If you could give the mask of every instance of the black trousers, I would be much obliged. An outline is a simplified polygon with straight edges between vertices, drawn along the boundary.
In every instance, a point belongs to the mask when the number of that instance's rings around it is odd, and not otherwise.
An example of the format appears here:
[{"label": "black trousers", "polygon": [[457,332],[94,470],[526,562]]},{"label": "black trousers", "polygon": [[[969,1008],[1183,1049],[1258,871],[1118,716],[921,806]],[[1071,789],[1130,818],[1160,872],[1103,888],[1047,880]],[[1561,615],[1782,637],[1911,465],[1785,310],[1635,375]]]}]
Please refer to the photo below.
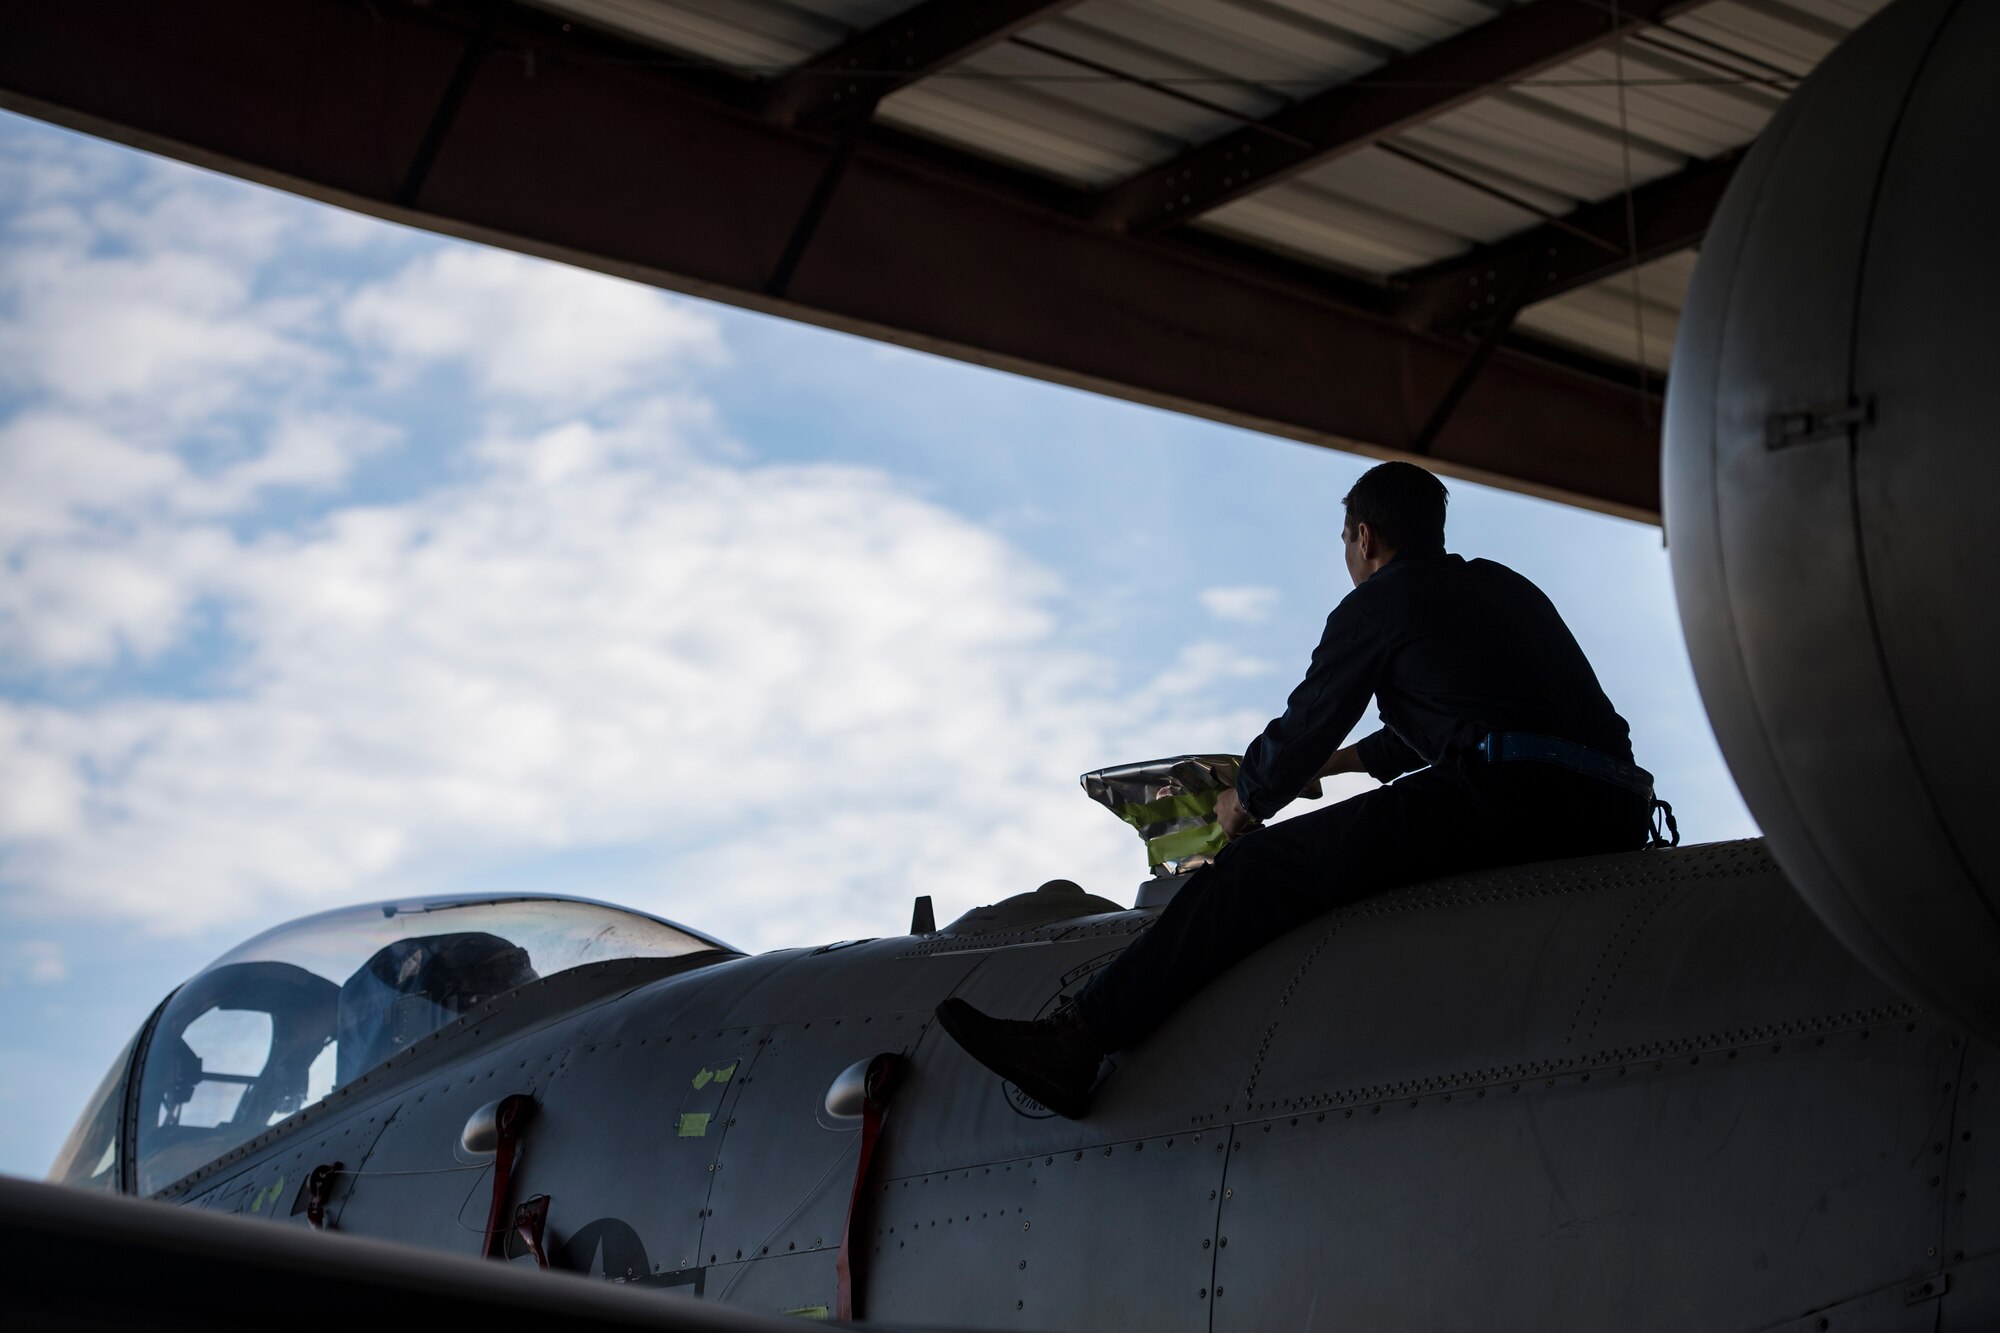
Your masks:
[{"label": "black trousers", "polygon": [[1467,870],[1641,848],[1647,842],[1651,807],[1640,796],[1562,768],[1534,762],[1475,763],[1459,769],[1427,768],[1333,806],[1254,831],[1234,841],[1175,894],[1156,922],[1078,996],[1081,1016],[1092,1038],[1107,1050],[1123,1049],[1141,1039],[1208,982],[1264,944],[1321,914],[1390,888]]}]

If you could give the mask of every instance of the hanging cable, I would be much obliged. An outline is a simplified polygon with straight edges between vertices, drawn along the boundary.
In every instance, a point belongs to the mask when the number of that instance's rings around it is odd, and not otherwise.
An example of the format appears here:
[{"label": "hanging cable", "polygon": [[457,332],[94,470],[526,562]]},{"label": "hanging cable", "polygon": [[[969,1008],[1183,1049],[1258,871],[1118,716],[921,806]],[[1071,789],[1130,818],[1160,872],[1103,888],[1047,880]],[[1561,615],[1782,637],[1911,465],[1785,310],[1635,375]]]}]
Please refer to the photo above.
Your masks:
[{"label": "hanging cable", "polygon": [[[1697,50],[1689,50],[1662,39],[1662,34],[1675,37],[1687,37],[1676,29],[1662,28],[1658,33],[1644,32],[1634,34],[1631,40],[1636,44],[1677,60],[1705,66],[1726,76],[1724,82],[1735,82],[1767,88],[1782,97],[1790,94],[1800,80],[1797,76],[1747,73],[1732,67],[1722,59]],[[1629,86],[1648,86],[1647,80],[1633,80]]]},{"label": "hanging cable", "polygon": [[1496,199],[1537,217],[1552,227],[1587,243],[1614,253],[1624,253],[1623,248],[1586,228],[1577,226],[1565,217],[1470,174],[1431,159],[1388,140],[1382,140],[1373,146],[1380,151]]},{"label": "hanging cable", "polygon": [[[819,1178],[803,1193],[790,1211],[770,1228],[754,1248],[761,1250],[812,1202],[837,1168],[849,1158],[851,1148],[859,1144],[861,1137],[858,1131],[833,1159]],[[747,1262],[740,1265],[714,1299],[719,1302],[726,1299],[752,1265]]]},{"label": "hanging cable", "polygon": [[[1747,65],[1760,67],[1771,76],[1794,83],[1805,77],[1715,39],[1671,25],[1667,20],[1642,18],[1638,20],[1639,26],[1655,30],[1703,47]],[[1614,27],[1622,27],[1624,22],[1620,0],[1579,0],[1584,3],[1609,14]]]},{"label": "hanging cable", "polygon": [[[1624,207],[1639,390],[1638,401],[1642,420],[1650,421],[1648,394],[1650,379],[1641,276],[1627,94],[1624,79],[1623,36],[1612,44],[1624,188]],[[1613,25],[1622,24],[1618,0],[1610,0]]]},{"label": "hanging cable", "polygon": [[[1175,85],[1177,81],[1133,74],[1080,55],[1062,50],[1039,41],[1016,35],[1007,39],[1010,44],[1089,71],[1105,80],[1131,84],[1223,117],[1245,128],[1260,132],[1297,148],[1310,149],[1314,146],[1310,140],[1267,123],[1259,118],[1184,91]],[[1237,85],[1218,76],[1210,76],[1210,81],[1255,89],[1255,85]]]}]

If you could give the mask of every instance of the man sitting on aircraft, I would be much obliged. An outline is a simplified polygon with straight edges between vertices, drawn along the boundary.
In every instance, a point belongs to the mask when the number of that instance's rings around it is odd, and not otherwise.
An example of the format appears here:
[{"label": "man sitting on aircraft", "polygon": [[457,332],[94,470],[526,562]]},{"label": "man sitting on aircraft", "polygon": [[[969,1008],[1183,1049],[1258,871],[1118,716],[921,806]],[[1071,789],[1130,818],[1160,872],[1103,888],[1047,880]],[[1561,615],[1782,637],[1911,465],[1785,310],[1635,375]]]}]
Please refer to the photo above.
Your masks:
[{"label": "man sitting on aircraft", "polygon": [[[1477,868],[1636,849],[1647,844],[1654,806],[1651,776],[1634,765],[1627,728],[1553,604],[1530,580],[1497,563],[1449,555],[1443,546],[1447,491],[1437,478],[1413,464],[1390,461],[1368,470],[1345,497],[1344,560],[1356,588],[1332,611],[1303,681],[1244,756],[1237,786],[1220,794],[1215,813],[1232,842],[1177,892],[1154,925],[1056,1016],[1035,1022],[995,1019],[954,998],[938,1007],[939,1022],[975,1058],[1056,1113],[1079,1119],[1088,1107],[1104,1054],[1134,1045],[1207,982],[1272,939],[1320,914],[1391,887]],[[1364,771],[1386,784],[1326,809],[1262,828],[1312,777]],[[1374,696],[1385,725],[1354,745],[1337,748]]]}]

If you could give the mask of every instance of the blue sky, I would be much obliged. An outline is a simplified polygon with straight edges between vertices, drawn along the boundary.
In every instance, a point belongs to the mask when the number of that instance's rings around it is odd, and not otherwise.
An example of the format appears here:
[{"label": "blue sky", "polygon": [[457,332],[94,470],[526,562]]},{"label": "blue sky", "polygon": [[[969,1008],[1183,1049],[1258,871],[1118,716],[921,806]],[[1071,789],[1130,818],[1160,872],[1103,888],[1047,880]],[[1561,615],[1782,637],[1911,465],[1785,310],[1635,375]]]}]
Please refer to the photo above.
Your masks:
[{"label": "blue sky", "polygon": [[[10,1070],[0,1171],[39,1176],[106,1064],[162,994],[237,940],[305,911],[412,892],[540,889],[625,901],[758,950],[905,929],[913,894],[933,894],[941,918],[1059,875],[1126,900],[1145,871],[1139,842],[1075,787],[1082,770],[1191,750],[1238,750],[1281,703],[1347,582],[1338,555],[1339,498],[1367,462],[405,230],[0,114],[0,1052]],[[1687,667],[1657,529],[1454,482],[1450,544],[1527,572],[1562,608],[1695,841],[1755,832],[1716,751]]]}]

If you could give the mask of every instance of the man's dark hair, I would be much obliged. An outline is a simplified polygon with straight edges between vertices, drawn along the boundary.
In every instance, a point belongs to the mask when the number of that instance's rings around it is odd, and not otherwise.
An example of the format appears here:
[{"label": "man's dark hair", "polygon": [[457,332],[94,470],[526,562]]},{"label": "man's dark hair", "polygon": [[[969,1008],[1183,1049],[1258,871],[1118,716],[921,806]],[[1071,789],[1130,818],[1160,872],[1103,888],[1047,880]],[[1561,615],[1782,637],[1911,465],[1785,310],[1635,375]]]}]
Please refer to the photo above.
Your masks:
[{"label": "man's dark hair", "polygon": [[1407,462],[1395,461],[1376,465],[1360,477],[1344,499],[1347,526],[1365,521],[1388,546],[1397,552],[1443,548],[1448,493],[1444,485],[1427,470]]}]

